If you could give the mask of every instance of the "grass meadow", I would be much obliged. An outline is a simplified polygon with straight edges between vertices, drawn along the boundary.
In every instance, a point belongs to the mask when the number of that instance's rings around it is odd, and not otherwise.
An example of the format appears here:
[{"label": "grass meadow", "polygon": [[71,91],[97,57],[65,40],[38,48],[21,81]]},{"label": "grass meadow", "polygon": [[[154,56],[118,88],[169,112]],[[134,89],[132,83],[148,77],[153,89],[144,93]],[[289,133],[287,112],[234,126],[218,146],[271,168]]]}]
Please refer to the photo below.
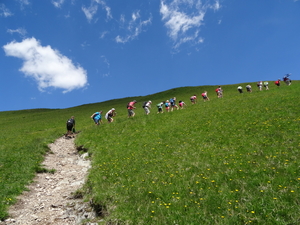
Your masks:
[{"label": "grass meadow", "polygon": [[[65,132],[65,122],[73,114],[76,119],[76,129],[83,131],[76,137],[76,145],[85,147],[91,155],[92,165],[84,190],[86,200],[92,201],[99,216],[103,218],[102,224],[289,224],[300,224],[300,175],[299,158],[300,140],[299,81],[294,81],[291,86],[282,85],[279,89],[271,82],[269,91],[258,91],[252,82],[253,93],[238,94],[237,85],[224,85],[224,98],[218,99],[214,91],[217,86],[206,86],[177,88],[147,96],[119,99],[65,109],[42,109],[5,112],[0,112],[0,123],[3,130],[0,139],[1,146],[0,165],[0,219],[7,218],[7,207],[15,202],[15,198],[23,191],[24,187],[42,167],[41,163],[44,155],[48,151],[47,145]],[[187,103],[187,108],[157,115],[156,104],[175,96]],[[90,118],[91,113],[99,110],[108,111],[112,107],[116,108],[117,114],[114,123],[95,126]],[[134,99],[138,100],[135,118],[127,118],[126,103]],[[152,112],[146,117],[141,106],[144,100],[153,100]],[[195,93],[198,97],[198,103],[192,106],[188,98]],[[210,102],[204,102],[199,95],[206,90],[210,98]]]}]

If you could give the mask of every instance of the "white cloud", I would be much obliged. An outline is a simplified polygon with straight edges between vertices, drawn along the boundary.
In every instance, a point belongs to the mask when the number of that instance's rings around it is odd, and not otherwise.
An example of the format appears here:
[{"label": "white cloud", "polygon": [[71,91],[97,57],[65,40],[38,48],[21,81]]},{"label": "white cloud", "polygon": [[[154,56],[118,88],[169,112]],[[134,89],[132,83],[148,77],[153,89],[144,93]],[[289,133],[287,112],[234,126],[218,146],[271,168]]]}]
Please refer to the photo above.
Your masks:
[{"label": "white cloud", "polygon": [[96,13],[98,9],[98,6],[96,5],[92,5],[87,8],[83,7],[82,8],[82,9],[85,15],[89,22],[93,19],[93,17]]},{"label": "white cloud", "polygon": [[6,7],[3,3],[1,4],[0,5],[0,16],[7,17],[14,15],[10,12],[10,10],[6,8]]},{"label": "white cloud", "polygon": [[65,0],[53,0],[51,1],[53,5],[57,8],[61,8],[61,7]]},{"label": "white cloud", "polygon": [[34,38],[28,38],[21,42],[17,42],[13,41],[3,46],[3,48],[7,56],[11,56],[19,58],[24,61],[23,65],[20,69],[27,77],[31,77],[36,80],[39,90],[42,91],[49,87],[59,88],[64,89],[63,93],[65,93],[76,89],[85,87],[87,84],[87,74],[85,70],[78,65],[74,65],[72,61],[68,58],[59,53],[60,52],[50,47],[52,46],[42,46],[39,41]]},{"label": "white cloud", "polygon": [[211,8],[215,11],[219,10],[221,7],[220,3],[218,2],[220,1],[216,1],[215,3],[210,6],[210,8]]},{"label": "white cloud", "polygon": [[138,11],[131,13],[131,19],[128,23],[126,20],[124,15],[121,15],[120,22],[122,26],[123,30],[124,28],[126,34],[122,36],[120,35],[118,35],[115,39],[116,42],[119,43],[125,43],[131,40],[133,40],[143,31],[143,27],[148,26],[146,25],[151,24],[152,20],[152,16],[151,16],[146,20],[144,20],[144,21],[140,19],[140,12]]},{"label": "white cloud", "polygon": [[215,11],[220,10],[221,6],[218,0],[214,1],[211,5],[209,0],[204,4],[203,4],[201,0],[171,0],[167,3],[165,0],[161,0],[160,12],[162,16],[162,20],[167,28],[169,37],[174,41],[174,48],[178,48],[182,44],[187,42],[202,43],[203,39],[199,35],[199,28],[203,25],[204,17],[208,9],[211,9]]},{"label": "white cloud", "polygon": [[22,28],[19,28],[15,30],[9,29],[7,29],[7,32],[11,34],[17,33],[21,35],[23,37],[25,37],[27,33],[26,29]]},{"label": "white cloud", "polygon": [[108,31],[105,31],[101,33],[100,38],[103,39],[108,33]]},{"label": "white cloud", "polygon": [[94,15],[97,13],[98,9],[98,5],[101,5],[104,10],[106,11],[106,15],[107,19],[111,19],[112,18],[111,11],[110,7],[107,6],[105,2],[106,1],[98,0],[92,0],[91,3],[92,4],[88,7],[84,7],[83,5],[82,9],[89,22],[93,19]]}]

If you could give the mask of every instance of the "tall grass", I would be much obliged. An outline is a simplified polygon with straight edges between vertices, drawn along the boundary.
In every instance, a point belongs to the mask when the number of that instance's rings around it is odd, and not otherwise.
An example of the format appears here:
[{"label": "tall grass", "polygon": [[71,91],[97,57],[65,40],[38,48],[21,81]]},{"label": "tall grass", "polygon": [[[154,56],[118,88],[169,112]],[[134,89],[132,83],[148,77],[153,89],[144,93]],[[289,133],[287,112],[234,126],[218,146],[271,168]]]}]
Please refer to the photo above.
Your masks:
[{"label": "tall grass", "polygon": [[[86,186],[87,197],[91,198],[100,216],[104,218],[104,223],[115,224],[299,224],[299,185],[300,181],[299,168],[299,130],[300,114],[298,108],[298,96],[299,82],[295,81],[291,86],[271,87],[269,91],[257,91],[254,86],[253,93],[238,94],[237,85],[224,85],[224,99],[217,99],[214,92],[215,86],[177,88],[148,96],[112,100],[100,103],[84,105],[72,108],[51,110],[47,109],[26,110],[9,112],[0,112],[0,123],[2,130],[0,137],[0,219],[7,218],[7,207],[15,202],[15,197],[21,193],[40,167],[44,155],[48,149],[46,145],[65,133],[65,122],[71,115],[75,116],[77,129],[82,131],[76,139],[76,144],[85,146],[92,155],[92,166]],[[157,115],[155,104],[175,96],[188,104],[188,108]],[[113,123],[95,126],[90,118],[91,113],[101,110],[107,111],[112,107],[116,108],[117,114]],[[189,97],[194,94],[200,95],[204,90],[208,91],[211,101],[204,103],[200,98],[195,106],[189,103]],[[127,118],[126,103],[134,99],[138,101],[135,118]],[[148,116],[144,114],[141,104],[146,100],[152,100],[153,108]]]}]

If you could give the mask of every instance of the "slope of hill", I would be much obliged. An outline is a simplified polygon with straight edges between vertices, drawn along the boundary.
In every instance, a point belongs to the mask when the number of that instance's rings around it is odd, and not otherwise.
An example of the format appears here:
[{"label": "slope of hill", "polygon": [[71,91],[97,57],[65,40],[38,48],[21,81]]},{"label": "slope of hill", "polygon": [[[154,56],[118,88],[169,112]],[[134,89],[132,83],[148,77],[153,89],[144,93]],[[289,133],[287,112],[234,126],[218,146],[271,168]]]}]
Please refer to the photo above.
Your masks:
[{"label": "slope of hill", "polygon": [[[47,145],[65,132],[65,121],[72,115],[76,116],[76,129],[82,131],[76,140],[77,145],[84,145],[92,155],[93,165],[86,188],[88,198],[91,198],[100,216],[113,224],[187,224],[240,224],[255,223],[276,224],[299,223],[298,217],[299,181],[299,110],[297,109],[299,82],[295,81],[291,86],[282,85],[279,89],[272,84],[269,91],[257,91],[255,84],[251,83],[254,92],[239,94],[236,85],[224,85],[224,99],[218,99],[215,95],[215,86],[177,88],[148,96],[112,100],[106,102],[91,104],[65,109],[42,109],[7,112],[0,112],[0,123],[3,130],[0,139],[1,146],[0,167],[0,218],[5,218],[7,206],[13,203],[16,195],[20,194],[24,187],[41,168],[40,164],[47,149]],[[157,115],[155,104],[175,96],[188,104],[188,108]],[[95,126],[89,115],[98,110],[107,111],[113,107],[118,111],[114,123]],[[208,91],[211,101],[204,103],[200,98],[195,106],[190,104],[189,97],[194,94],[200,95],[204,90]],[[134,99],[138,101],[135,118],[127,118],[126,103]],[[140,103],[150,99],[154,104],[149,116],[145,116]]]}]

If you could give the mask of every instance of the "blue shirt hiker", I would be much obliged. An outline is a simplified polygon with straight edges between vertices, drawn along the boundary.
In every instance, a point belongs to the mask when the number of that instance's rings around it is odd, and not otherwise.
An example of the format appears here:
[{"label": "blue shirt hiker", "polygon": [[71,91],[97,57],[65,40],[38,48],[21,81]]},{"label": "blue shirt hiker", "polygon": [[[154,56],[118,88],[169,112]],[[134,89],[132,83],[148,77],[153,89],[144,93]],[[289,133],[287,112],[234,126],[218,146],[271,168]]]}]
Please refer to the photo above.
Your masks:
[{"label": "blue shirt hiker", "polygon": [[102,111],[98,111],[100,112],[95,112],[91,117],[94,121],[96,125],[99,125],[99,122],[102,123]]}]

